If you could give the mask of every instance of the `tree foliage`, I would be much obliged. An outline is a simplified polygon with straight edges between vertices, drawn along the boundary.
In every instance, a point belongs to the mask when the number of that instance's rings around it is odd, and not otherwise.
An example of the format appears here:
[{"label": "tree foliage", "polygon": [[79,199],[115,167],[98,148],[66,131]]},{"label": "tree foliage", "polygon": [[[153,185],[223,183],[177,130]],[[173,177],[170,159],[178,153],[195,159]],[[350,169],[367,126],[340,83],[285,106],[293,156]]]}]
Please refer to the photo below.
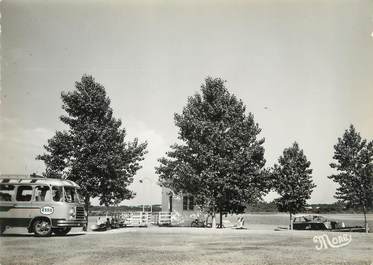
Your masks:
[{"label": "tree foliage", "polygon": [[303,210],[306,205],[306,201],[309,199],[314,187],[317,186],[313,184],[312,177],[312,169],[310,168],[310,164],[303,152],[299,147],[298,143],[295,142],[291,147],[284,149],[283,154],[278,160],[278,164],[275,164],[273,169],[274,179],[274,190],[281,196],[275,202],[280,212],[288,212],[291,214],[297,213]]},{"label": "tree foliage", "polygon": [[373,201],[373,141],[368,142],[367,140],[362,138],[352,124],[349,129],[346,130],[342,138],[338,138],[338,142],[334,147],[335,150],[333,158],[337,162],[330,164],[331,168],[336,169],[339,174],[334,174],[328,177],[339,184],[335,197],[339,200],[345,203],[350,207],[363,209],[365,220],[366,218],[366,209],[372,207]]},{"label": "tree foliage", "polygon": [[67,114],[60,117],[61,121],[68,126],[67,130],[57,132],[52,138],[48,140],[48,144],[44,146],[46,152],[36,158],[45,162],[46,168],[45,174],[47,177],[68,179],[74,181],[80,185],[85,198],[89,203],[89,197],[99,197],[100,204],[109,205],[134,197],[133,192],[128,189],[128,185],[133,182],[133,178],[137,170],[141,168],[139,163],[143,158],[146,148],[146,143],[139,143],[137,139],[131,142],[125,142],[126,131],[121,126],[121,121],[113,117],[113,111],[110,106],[110,100],[107,96],[103,86],[95,82],[93,77],[84,75],[75,85],[75,90],[61,93],[63,103],[62,107]]},{"label": "tree foliage", "polygon": [[184,192],[194,195],[197,205],[209,213],[224,212],[238,213],[243,211],[246,203],[258,200],[266,191],[267,183],[262,174],[262,169],[265,164],[263,143],[265,139],[256,139],[261,131],[252,114],[245,115],[246,109],[242,101],[238,99],[227,90],[222,79],[208,77],[200,92],[189,98],[181,114],[175,114],[175,123],[179,130],[179,139],[181,143],[172,145],[167,155],[159,160],[160,164],[156,169],[161,185],[170,188],[176,193]]}]

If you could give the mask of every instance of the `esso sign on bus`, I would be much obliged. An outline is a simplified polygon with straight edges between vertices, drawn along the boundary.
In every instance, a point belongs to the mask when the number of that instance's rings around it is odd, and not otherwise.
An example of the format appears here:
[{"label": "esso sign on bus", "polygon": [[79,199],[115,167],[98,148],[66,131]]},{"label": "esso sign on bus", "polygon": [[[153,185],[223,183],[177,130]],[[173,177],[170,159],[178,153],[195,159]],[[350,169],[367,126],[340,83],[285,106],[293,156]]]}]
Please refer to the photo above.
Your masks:
[{"label": "esso sign on bus", "polygon": [[54,212],[54,208],[49,206],[45,206],[40,209],[41,214],[48,215],[52,214]]}]

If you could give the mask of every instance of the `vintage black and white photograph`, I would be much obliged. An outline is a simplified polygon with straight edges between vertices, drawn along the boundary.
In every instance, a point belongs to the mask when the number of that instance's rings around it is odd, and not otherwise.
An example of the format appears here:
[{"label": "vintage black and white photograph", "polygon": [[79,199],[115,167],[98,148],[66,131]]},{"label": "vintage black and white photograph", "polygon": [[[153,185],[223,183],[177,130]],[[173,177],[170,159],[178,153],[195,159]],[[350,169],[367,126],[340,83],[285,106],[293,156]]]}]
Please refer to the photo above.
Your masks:
[{"label": "vintage black and white photograph", "polygon": [[0,58],[1,62],[0,115],[0,265],[144,265],[232,264],[243,265],[373,265],[373,0],[34,0],[1,0],[0,5]]}]

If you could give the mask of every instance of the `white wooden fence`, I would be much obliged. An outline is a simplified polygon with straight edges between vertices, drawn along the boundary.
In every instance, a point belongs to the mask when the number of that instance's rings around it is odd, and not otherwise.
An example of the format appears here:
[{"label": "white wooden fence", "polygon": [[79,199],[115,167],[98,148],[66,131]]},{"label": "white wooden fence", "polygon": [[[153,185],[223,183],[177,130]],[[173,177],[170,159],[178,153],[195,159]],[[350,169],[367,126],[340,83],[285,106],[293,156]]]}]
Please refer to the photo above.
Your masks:
[{"label": "white wooden fence", "polygon": [[172,214],[169,212],[160,212],[153,215],[155,217],[154,222],[154,224],[161,225],[171,225],[171,218]]},{"label": "white wooden fence", "polygon": [[167,212],[159,212],[155,213],[149,212],[126,212],[121,214],[121,219],[124,220],[124,225],[127,226],[146,227],[152,224],[153,225],[171,225],[171,213]]}]

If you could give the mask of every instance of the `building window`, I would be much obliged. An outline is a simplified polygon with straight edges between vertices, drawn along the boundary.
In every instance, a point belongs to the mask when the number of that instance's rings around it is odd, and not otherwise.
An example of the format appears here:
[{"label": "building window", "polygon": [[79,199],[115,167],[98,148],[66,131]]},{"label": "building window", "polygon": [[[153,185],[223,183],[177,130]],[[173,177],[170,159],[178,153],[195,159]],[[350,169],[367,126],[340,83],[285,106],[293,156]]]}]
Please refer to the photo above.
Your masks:
[{"label": "building window", "polygon": [[188,210],[188,196],[183,196],[183,210]]},{"label": "building window", "polygon": [[183,210],[194,210],[194,197],[192,196],[183,196]]},{"label": "building window", "polygon": [[189,210],[194,210],[194,198],[195,197],[191,196],[189,198]]}]

